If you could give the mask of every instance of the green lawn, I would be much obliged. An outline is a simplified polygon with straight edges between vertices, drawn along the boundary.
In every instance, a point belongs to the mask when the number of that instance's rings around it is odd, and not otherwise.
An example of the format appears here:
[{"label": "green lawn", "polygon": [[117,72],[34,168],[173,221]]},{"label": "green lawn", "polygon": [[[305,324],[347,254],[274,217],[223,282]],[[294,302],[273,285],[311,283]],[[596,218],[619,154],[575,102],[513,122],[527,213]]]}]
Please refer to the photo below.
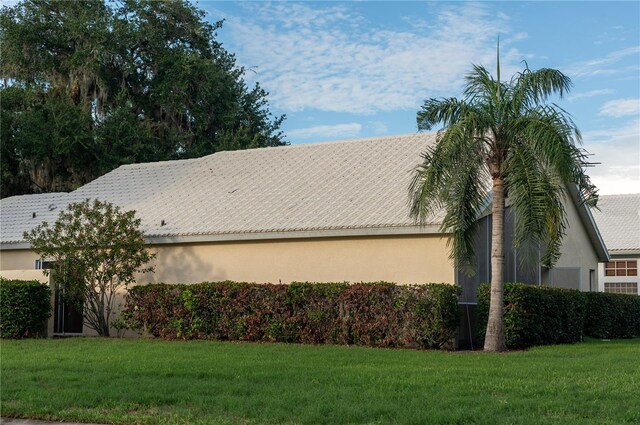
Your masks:
[{"label": "green lawn", "polygon": [[640,339],[608,342],[590,341],[582,344],[537,348],[524,352],[501,354],[374,349],[356,347],[206,342],[167,342],[159,340],[79,338],[75,339],[7,341],[0,342],[1,394],[1,415],[10,416],[129,424],[184,423],[294,423],[319,424],[359,423],[474,424],[640,424]]}]

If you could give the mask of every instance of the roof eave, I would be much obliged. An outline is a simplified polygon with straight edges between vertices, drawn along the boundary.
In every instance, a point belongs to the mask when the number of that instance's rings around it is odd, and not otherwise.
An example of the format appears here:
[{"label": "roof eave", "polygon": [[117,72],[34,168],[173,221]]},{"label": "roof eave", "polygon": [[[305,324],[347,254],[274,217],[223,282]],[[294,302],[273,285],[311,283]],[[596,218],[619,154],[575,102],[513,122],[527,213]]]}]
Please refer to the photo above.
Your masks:
[{"label": "roof eave", "polygon": [[624,257],[640,257],[640,249],[636,248],[637,249],[620,249],[610,250],[609,252],[611,259],[614,259]]},{"label": "roof eave", "polygon": [[[259,232],[212,234],[170,235],[152,235],[145,238],[148,245],[161,245],[218,242],[297,239],[320,238],[355,237],[396,236],[427,235],[442,234],[439,223],[422,226],[407,226],[385,227],[308,230],[273,232]],[[23,250],[30,249],[29,243],[25,241],[6,243],[0,243],[0,250]]]}]

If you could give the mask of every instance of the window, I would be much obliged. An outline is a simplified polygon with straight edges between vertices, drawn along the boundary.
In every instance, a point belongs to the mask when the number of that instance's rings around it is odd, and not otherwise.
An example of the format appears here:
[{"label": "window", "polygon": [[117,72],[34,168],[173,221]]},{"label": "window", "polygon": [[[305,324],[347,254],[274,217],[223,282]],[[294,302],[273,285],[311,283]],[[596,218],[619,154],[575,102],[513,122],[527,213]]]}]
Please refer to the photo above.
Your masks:
[{"label": "window", "polygon": [[43,259],[36,259],[35,262],[34,268],[39,270],[44,269],[53,269],[54,267],[54,262]]},{"label": "window", "polygon": [[605,276],[637,276],[637,260],[623,260],[617,261],[607,262],[605,266]]},{"label": "window", "polygon": [[605,292],[615,293],[632,294],[638,294],[638,287],[636,282],[605,282]]}]

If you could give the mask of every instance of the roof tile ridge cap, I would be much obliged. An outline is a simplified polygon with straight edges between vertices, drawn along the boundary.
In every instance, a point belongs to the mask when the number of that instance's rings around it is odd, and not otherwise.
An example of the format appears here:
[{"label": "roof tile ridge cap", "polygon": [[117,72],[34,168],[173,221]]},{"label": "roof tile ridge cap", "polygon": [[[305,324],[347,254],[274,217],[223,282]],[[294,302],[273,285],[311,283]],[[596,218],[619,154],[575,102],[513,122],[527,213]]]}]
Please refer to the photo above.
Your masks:
[{"label": "roof tile ridge cap", "polygon": [[148,167],[151,166],[157,167],[179,163],[196,162],[214,154],[211,154],[206,156],[194,158],[190,158],[176,159],[156,161],[135,163],[123,164],[114,169],[109,172],[104,174],[105,175],[122,168]]},{"label": "roof tile ridge cap", "polygon": [[15,195],[8,197],[0,199],[0,201],[10,200],[18,198],[24,198],[22,199],[29,197],[29,198],[40,197],[51,197],[58,196],[62,197],[63,196],[68,195],[73,192],[48,192],[44,193],[33,193],[29,194]]},{"label": "roof tile ridge cap", "polygon": [[362,138],[344,139],[325,141],[319,141],[303,143],[298,143],[286,145],[255,148],[247,149],[219,151],[201,158],[206,158],[218,154],[232,154],[242,152],[282,149],[295,149],[314,147],[335,144],[345,144],[370,141],[398,139],[407,139],[424,136],[436,136],[438,132],[434,131],[427,132],[420,131],[413,133],[407,133],[396,135],[375,136]]},{"label": "roof tile ridge cap", "polygon": [[349,139],[343,139],[327,141],[322,141],[312,142],[286,146],[287,147],[296,147],[300,148],[307,147],[311,147],[321,145],[346,143],[352,143],[372,141],[386,140],[399,139],[410,139],[423,136],[435,136],[437,132],[421,132],[419,131],[414,133],[407,133],[395,135],[374,136],[370,137]]}]

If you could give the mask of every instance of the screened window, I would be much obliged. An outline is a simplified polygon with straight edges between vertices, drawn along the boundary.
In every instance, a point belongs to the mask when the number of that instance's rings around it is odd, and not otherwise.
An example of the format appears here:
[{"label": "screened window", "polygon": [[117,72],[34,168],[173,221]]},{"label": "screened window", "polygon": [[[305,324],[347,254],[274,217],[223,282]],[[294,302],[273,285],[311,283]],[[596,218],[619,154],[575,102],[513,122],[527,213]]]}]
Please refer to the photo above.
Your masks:
[{"label": "screened window", "polygon": [[42,259],[36,259],[34,268],[39,270],[44,269],[53,269],[54,267],[54,263],[55,262]]},{"label": "screened window", "polygon": [[605,282],[605,292],[615,293],[630,294],[638,294],[638,287],[636,282]]},{"label": "screened window", "polygon": [[605,266],[605,276],[637,276],[637,260],[622,260],[618,261],[607,262]]}]

